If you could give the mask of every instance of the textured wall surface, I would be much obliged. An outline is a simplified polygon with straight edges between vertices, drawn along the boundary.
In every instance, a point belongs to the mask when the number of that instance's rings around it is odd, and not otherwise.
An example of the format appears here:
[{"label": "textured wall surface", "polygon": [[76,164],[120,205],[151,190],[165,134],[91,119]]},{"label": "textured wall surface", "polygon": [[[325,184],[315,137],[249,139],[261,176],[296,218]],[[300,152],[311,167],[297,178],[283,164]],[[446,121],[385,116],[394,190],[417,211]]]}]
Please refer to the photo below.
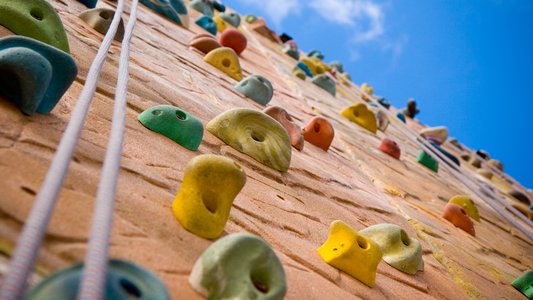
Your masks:
[{"label": "textured wall surface", "polygon": [[[137,25],[132,39],[126,127],[110,255],[133,261],[151,270],[163,280],[174,299],[200,299],[187,281],[194,262],[212,242],[189,233],[174,219],[171,204],[180,186],[186,162],[197,155],[207,153],[224,155],[235,160],[246,170],[247,183],[234,202],[224,234],[245,231],[259,235],[270,243],[282,261],[287,277],[288,290],[287,299],[330,299],[383,298],[420,299],[502,298],[515,299],[522,297],[509,283],[533,265],[532,241],[502,218],[480,198],[444,167],[436,174],[417,163],[415,157],[421,148],[407,139],[398,120],[383,133],[372,134],[338,114],[344,107],[362,101],[358,88],[337,84],[337,96],[333,97],[307,80],[303,81],[290,74],[295,61],[281,52],[280,47],[249,29],[244,21],[240,29],[248,37],[248,48],[241,54],[240,61],[245,75],[259,74],[269,79],[274,87],[274,96],[270,104],[284,107],[302,128],[315,114],[330,120],[335,129],[335,138],[328,153],[306,142],[302,152],[293,149],[290,170],[285,173],[278,172],[233,149],[207,131],[197,152],[189,151],[163,136],[147,129],[137,121],[137,114],[157,104],[171,104],[192,113],[205,124],[221,112],[235,107],[264,108],[233,90],[236,81],[204,62],[201,53],[188,48],[188,41],[197,33],[205,32],[193,22],[189,29],[182,28],[140,4]],[[31,207],[80,92],[90,64],[103,37],[76,16],[86,8],[77,1],[51,0],[64,23],[73,56],[79,68],[78,78],[50,115],[24,116],[15,105],[5,99],[0,100],[0,171],[3,175],[0,185],[0,265],[4,266]],[[115,40],[103,70],[94,100],[63,189],[41,250],[36,275],[42,276],[84,259],[95,195],[110,129],[120,44]],[[355,279],[323,262],[316,250],[327,238],[330,222],[339,218],[357,230],[378,223],[396,223],[422,243],[425,270],[413,276],[402,273],[383,262],[379,265],[375,288],[371,289]],[[447,200],[457,194],[469,194],[478,206],[482,221],[476,224],[476,237],[471,236],[440,217]],[[523,188],[497,173],[492,181],[476,175],[474,168],[463,161],[463,169],[477,181],[492,185],[499,196],[511,202],[506,193],[511,188]],[[403,157],[397,161],[376,149],[384,135],[398,141]],[[443,146],[457,156],[461,153],[457,147],[447,143]],[[114,8],[116,2],[101,0],[98,6]],[[424,126],[410,119],[406,123],[417,131]],[[193,21],[200,15],[190,9],[190,16]]]}]

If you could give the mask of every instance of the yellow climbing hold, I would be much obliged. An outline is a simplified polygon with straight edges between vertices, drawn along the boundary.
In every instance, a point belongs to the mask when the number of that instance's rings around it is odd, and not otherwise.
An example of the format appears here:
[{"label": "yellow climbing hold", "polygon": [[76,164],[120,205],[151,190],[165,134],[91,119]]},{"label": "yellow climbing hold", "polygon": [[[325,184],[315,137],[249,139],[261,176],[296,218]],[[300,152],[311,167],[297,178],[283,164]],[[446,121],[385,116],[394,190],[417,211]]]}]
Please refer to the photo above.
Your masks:
[{"label": "yellow climbing hold", "polygon": [[184,171],[184,178],[180,189],[172,205],[172,209],[175,216],[185,229],[197,235],[205,238],[212,239],[219,237],[223,230],[229,216],[232,203],[237,195],[243,187],[246,181],[246,176],[244,170],[236,163],[231,159],[217,155],[208,154],[198,156],[189,161]]},{"label": "yellow climbing hold", "polygon": [[382,258],[382,253],[378,245],[371,240],[359,234],[342,221],[336,220],[331,223],[329,235],[327,241],[321,246],[317,250],[319,254],[325,262],[345,272],[359,280],[368,286],[373,288],[375,281],[377,267]]},{"label": "yellow climbing hold", "polygon": [[221,47],[211,51],[204,57],[204,61],[212,65],[220,70],[225,73],[232,78],[238,81],[243,79],[242,71],[240,66],[239,59],[237,55],[233,49],[226,47]]},{"label": "yellow climbing hold", "polygon": [[478,222],[480,222],[480,218],[479,213],[475,204],[468,196],[464,196],[460,195],[459,196],[455,196],[450,199],[448,203],[453,203],[458,205],[462,207],[467,214],[467,215]]},{"label": "yellow climbing hold", "polygon": [[366,83],[362,83],[360,87],[362,91],[369,95],[369,96],[373,96],[374,93],[373,88],[370,84]]},{"label": "yellow climbing hold", "polygon": [[217,16],[212,19],[216,22],[217,26],[218,33],[219,32],[224,32],[224,31],[227,27],[228,26],[226,22],[218,16]]},{"label": "yellow climbing hold", "polygon": [[375,114],[363,103],[359,103],[348,107],[341,111],[341,115],[342,115],[351,121],[370,131],[375,134],[377,131],[377,122]]},{"label": "yellow climbing hold", "polygon": [[324,73],[332,68],[326,65],[316,57],[304,57],[299,60],[301,61],[310,69],[314,76]]}]

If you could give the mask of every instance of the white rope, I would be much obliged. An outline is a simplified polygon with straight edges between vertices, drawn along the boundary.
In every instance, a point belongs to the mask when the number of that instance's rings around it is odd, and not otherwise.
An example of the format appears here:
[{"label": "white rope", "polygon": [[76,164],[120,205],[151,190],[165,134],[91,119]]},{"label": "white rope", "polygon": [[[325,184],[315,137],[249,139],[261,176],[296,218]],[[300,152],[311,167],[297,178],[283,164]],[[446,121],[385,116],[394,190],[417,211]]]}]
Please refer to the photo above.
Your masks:
[{"label": "white rope", "polygon": [[85,261],[78,299],[83,300],[104,299],[104,294],[108,263],[108,251],[111,232],[115,200],[117,181],[120,169],[121,155],[124,135],[127,95],[130,43],[137,16],[138,0],[133,0],[131,7],[130,17],[128,22],[122,44],[115,97],[112,127],[97,193],[96,202],[92,222],[91,235]]},{"label": "white rope", "polygon": [[21,299],[26,288],[28,278],[34,265],[36,258],[59,194],[68,170],[70,163],[95,92],[99,76],[108,51],[115,35],[123,12],[124,0],[119,0],[111,25],[106,34],[88,73],[86,81],[72,114],[71,118],[54,156],[53,160],[20,236],[9,266],[9,270],[3,281],[0,291],[0,300],[16,300]]}]

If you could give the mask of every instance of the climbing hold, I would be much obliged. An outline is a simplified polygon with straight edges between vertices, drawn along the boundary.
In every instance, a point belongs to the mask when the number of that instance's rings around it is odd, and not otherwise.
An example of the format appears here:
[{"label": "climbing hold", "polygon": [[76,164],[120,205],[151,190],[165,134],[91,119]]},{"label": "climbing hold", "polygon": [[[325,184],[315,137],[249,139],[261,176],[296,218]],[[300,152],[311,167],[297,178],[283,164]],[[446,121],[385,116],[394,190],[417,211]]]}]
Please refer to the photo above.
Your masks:
[{"label": "climbing hold", "polygon": [[[373,109],[371,110],[375,112],[377,123],[377,127],[379,131],[385,132],[390,122],[388,118],[386,113],[381,109],[377,108],[379,109]],[[371,102],[369,105],[372,104]]]},{"label": "climbing hold", "polygon": [[291,145],[295,148],[300,151],[304,148],[304,140],[301,128],[292,122],[292,119],[286,110],[278,106],[271,106],[263,110],[264,113],[270,116],[280,123],[287,131],[289,135],[291,141]]},{"label": "climbing hold", "polygon": [[0,39],[0,95],[16,103],[22,112],[28,115],[32,115],[36,112],[43,114],[49,114],[75,79],[77,74],[77,68],[74,60],[70,55],[49,45],[25,36],[8,36]]},{"label": "climbing hold", "polygon": [[444,208],[443,218],[449,221],[455,225],[455,226],[460,228],[475,237],[475,232],[474,225],[472,221],[465,211],[460,205],[453,203],[447,203]]},{"label": "climbing hold", "polygon": [[215,16],[213,19],[217,25],[217,28],[218,32],[224,32],[228,26],[226,22],[218,16]]},{"label": "climbing hold", "polygon": [[402,113],[398,112],[396,116],[397,116],[398,120],[399,119],[404,123],[406,123],[406,119],[404,115]]},{"label": "climbing hold", "polygon": [[231,48],[235,51],[237,55],[240,55],[245,49],[247,45],[247,39],[239,30],[231,28],[226,30],[221,34],[220,39],[220,43],[222,46]]},{"label": "climbing hold", "polygon": [[180,145],[192,151],[196,151],[201,143],[203,135],[203,128],[202,124],[198,119],[187,112],[176,107],[168,105],[158,105],[150,108],[139,114],[138,119],[146,128],[166,136]]},{"label": "climbing hold", "polygon": [[306,79],[306,75],[304,71],[301,69],[297,67],[294,67],[292,71],[292,74],[301,79],[304,80]]},{"label": "climbing hold", "polygon": [[273,88],[269,80],[259,75],[250,75],[235,85],[234,88],[241,93],[249,98],[262,105],[268,104],[273,96]]},{"label": "climbing hold", "polygon": [[337,74],[337,78],[342,84],[346,86],[351,87],[351,78],[349,74],[347,73],[340,73],[342,74]]},{"label": "climbing hold", "polygon": [[434,158],[424,151],[422,150],[417,156],[416,161],[417,159],[417,162],[425,166],[433,171],[437,173],[438,171],[438,163]]},{"label": "climbing hold", "polygon": [[312,50],[306,55],[309,57],[315,57],[321,60],[325,59],[324,58],[324,56],[321,51],[317,50]]},{"label": "climbing hold", "polygon": [[484,160],[488,160],[490,159],[490,155],[485,151],[481,149],[480,149],[476,151],[476,154],[483,158]]},{"label": "climbing hold", "polygon": [[196,262],[189,278],[189,283],[197,292],[208,299],[245,299],[268,300],[280,300],[284,298],[287,289],[284,269],[279,259],[268,243],[259,237],[245,232],[229,234],[216,241],[207,248]]},{"label": "climbing hold", "polygon": [[189,2],[189,6],[195,10],[207,16],[212,18],[214,16],[214,12],[213,1],[209,0],[193,0]]},{"label": "climbing hold", "polygon": [[381,97],[377,99],[378,103],[387,109],[389,109],[391,105],[389,101],[385,98],[383,97]]},{"label": "climbing hold", "polygon": [[249,15],[245,16],[245,21],[250,24],[256,22],[258,20],[256,16],[252,15]]},{"label": "climbing hold", "polygon": [[[447,151],[445,150],[433,141],[430,140],[430,142],[433,146],[434,147],[447,157],[458,166],[460,166],[460,162],[459,159]],[[446,163],[450,164],[445,160]]]},{"label": "climbing hold", "polygon": [[451,198],[448,202],[449,203],[453,203],[458,205],[462,207],[468,216],[478,222],[480,222],[480,218],[479,213],[475,204],[468,196],[459,195]]},{"label": "climbing hold", "polygon": [[364,84],[361,84],[360,88],[362,91],[370,96],[373,96],[374,93],[373,88],[370,84],[366,83],[362,83]]},{"label": "climbing hold", "polygon": [[333,96],[335,96],[336,92],[336,88],[334,80],[329,76],[326,74],[322,74],[315,76],[312,80],[312,82],[316,85],[320,87],[329,93]]},{"label": "climbing hold", "polygon": [[516,190],[512,189],[514,190],[509,191],[509,195],[520,202],[525,203],[523,204],[529,205],[531,204],[530,199],[523,193],[517,190]]},{"label": "climbing hold", "polygon": [[435,143],[438,145],[440,145],[444,143],[448,137],[448,131],[447,127],[443,126],[439,126],[435,127],[431,127],[421,129],[419,133],[419,134],[426,139]]},{"label": "climbing hold", "polygon": [[287,43],[285,42],[290,41],[294,39],[289,35],[286,33],[281,33],[283,34],[279,35],[279,39],[284,43]]},{"label": "climbing hold", "polygon": [[359,234],[365,236],[377,244],[382,252],[384,261],[393,267],[405,273],[415,275],[417,271],[423,271],[424,267],[424,262],[422,258],[422,249],[418,240],[409,237],[405,230],[399,226],[394,224],[376,224],[359,231]]},{"label": "climbing hold", "polygon": [[301,61],[300,61],[296,63],[296,67],[300,69],[309,77],[313,77],[313,74],[307,65]]},{"label": "climbing hold", "polygon": [[304,128],[302,128],[302,133],[305,140],[314,145],[324,150],[324,151],[328,151],[334,137],[334,129],[330,122],[323,118],[318,116],[314,116]]},{"label": "climbing hold", "polygon": [[178,24],[183,26],[187,28],[189,25],[189,18],[187,9],[182,0],[139,0],[139,2],[145,5],[149,8],[166,17]]},{"label": "climbing hold", "polygon": [[284,44],[282,47],[282,52],[295,59],[295,60],[299,60],[300,58],[300,54],[297,46],[296,43],[291,43],[290,41],[285,43]]},{"label": "climbing hold", "polygon": [[214,36],[210,34],[204,33],[196,35],[190,42],[189,45],[192,47],[197,49],[203,53],[206,54],[213,50],[221,47],[221,46]]},{"label": "climbing hold", "polygon": [[0,24],[17,35],[26,36],[35,39],[69,53],[69,46],[67,38],[61,19],[55,10],[47,1],[43,0],[24,1],[18,0],[1,0],[0,5]]},{"label": "climbing hold", "polygon": [[[94,9],[90,9],[83,12],[79,15],[81,19],[98,32],[104,35],[106,34],[111,24],[115,11],[105,8],[96,8]],[[122,19],[121,19],[115,35],[114,39],[120,42],[123,38],[124,34],[124,25]]]},{"label": "climbing hold", "polygon": [[246,180],[246,175],[243,169],[235,162],[231,159],[223,156],[210,154],[197,156],[190,160],[185,169],[182,183],[179,191],[172,205],[172,210],[176,218],[184,228],[193,233],[204,238],[211,239],[218,238],[223,231],[228,218],[233,201],[245,184]]},{"label": "climbing hold", "polygon": [[78,2],[80,2],[87,6],[89,8],[95,8],[96,5],[98,0],[78,0]]},{"label": "climbing hold", "polygon": [[349,120],[353,122],[375,134],[377,131],[377,123],[375,114],[363,103],[359,103],[348,107],[341,111],[341,114]]},{"label": "climbing hold", "polygon": [[234,12],[222,12],[218,14],[218,18],[219,17],[227,23],[231,25],[236,28],[239,27],[241,20],[240,15]]},{"label": "climbing hold", "polygon": [[206,129],[227,144],[239,151],[248,155],[267,166],[280,171],[285,172],[288,170],[291,158],[291,146],[290,139],[286,131],[282,125],[269,116],[259,111],[246,108],[236,108],[224,112],[213,119],[207,124]]},{"label": "climbing hold", "polygon": [[317,251],[324,261],[336,268],[347,273],[370,287],[374,286],[377,267],[382,258],[382,254],[380,248],[375,242],[364,236],[358,233],[342,221],[337,220],[330,223],[330,230],[328,238],[325,243],[320,246]]},{"label": "climbing hold", "polygon": [[503,164],[499,161],[494,159],[490,159],[485,163],[501,171],[502,172],[504,172],[504,168]]},{"label": "climbing hold", "polygon": [[481,168],[481,161],[475,154],[473,155],[472,155],[470,159],[470,163],[473,167],[477,168]]},{"label": "climbing hold", "polygon": [[[171,299],[165,286],[156,275],[138,265],[127,261],[115,259],[109,260],[105,283],[103,299],[143,299],[166,300]],[[81,279],[83,271],[83,264],[77,264],[59,271],[41,281],[26,294],[24,299],[34,299],[32,300],[44,299],[67,300],[76,299],[80,286]]]},{"label": "climbing hold", "polygon": [[195,21],[195,23],[210,33],[214,35],[216,35],[217,31],[217,23],[214,22],[213,19],[207,16],[203,15]]},{"label": "climbing hold", "polygon": [[234,50],[230,48],[226,47],[221,47],[210,52],[204,57],[204,61],[212,65],[226,74],[232,78],[238,81],[242,80],[243,76],[238,57]]},{"label": "climbing hold", "polygon": [[529,299],[533,299],[533,270],[529,270],[524,273],[518,277],[512,282],[512,286],[515,288],[523,294]]},{"label": "climbing hold", "polygon": [[308,67],[312,74],[307,76],[312,77],[326,72],[326,70],[321,62],[318,58],[312,57],[304,57],[299,60],[302,62]]},{"label": "climbing hold", "polygon": [[217,1],[211,0],[210,1],[212,2],[213,6],[213,8],[219,12],[225,12],[226,8],[223,4]]},{"label": "climbing hold", "polygon": [[412,98],[408,100],[407,107],[402,110],[402,113],[406,116],[412,119],[421,111],[417,108],[416,101]]},{"label": "climbing hold", "polygon": [[344,73],[344,69],[342,63],[338,61],[334,61],[330,63],[330,67],[335,70],[339,73]]},{"label": "climbing hold", "polygon": [[400,159],[401,151],[399,147],[396,142],[388,138],[383,138],[383,139],[378,149],[396,159]]},{"label": "climbing hold", "polygon": [[478,169],[476,172],[482,176],[490,180],[493,176],[493,174],[490,170],[484,169]]}]

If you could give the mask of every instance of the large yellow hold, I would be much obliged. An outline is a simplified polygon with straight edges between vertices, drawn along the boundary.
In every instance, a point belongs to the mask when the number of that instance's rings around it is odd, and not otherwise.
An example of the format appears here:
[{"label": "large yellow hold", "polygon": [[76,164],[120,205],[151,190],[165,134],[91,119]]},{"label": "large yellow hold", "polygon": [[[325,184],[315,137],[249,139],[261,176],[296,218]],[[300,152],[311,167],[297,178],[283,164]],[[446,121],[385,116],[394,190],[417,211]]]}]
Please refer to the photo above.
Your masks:
[{"label": "large yellow hold", "polygon": [[370,131],[375,134],[377,131],[377,122],[375,114],[363,103],[359,103],[348,107],[341,111],[341,115],[342,115],[351,121]]},{"label": "large yellow hold", "polygon": [[211,51],[204,57],[204,61],[212,65],[226,74],[232,78],[238,81],[242,80],[243,76],[238,57],[234,50],[230,48],[226,47],[221,47]]},{"label": "large yellow hold", "polygon": [[458,195],[460,196],[455,196],[450,199],[448,203],[453,203],[458,205],[462,207],[468,216],[475,220],[475,221],[480,222],[480,218],[479,213],[475,204],[468,196],[464,196]]},{"label": "large yellow hold", "polygon": [[228,218],[233,201],[244,185],[246,181],[246,176],[244,170],[236,163],[231,159],[217,155],[206,154],[198,156],[189,161],[184,171],[184,178],[180,189],[172,205],[172,209],[175,216],[185,229],[199,236],[210,239],[217,238],[223,231]]},{"label": "large yellow hold", "polygon": [[330,232],[327,241],[321,246],[317,250],[322,259],[327,263],[338,269],[347,273],[370,287],[374,287],[377,267],[382,258],[382,253],[378,245],[371,240],[359,234],[342,221],[336,220],[331,223],[330,228]]}]

